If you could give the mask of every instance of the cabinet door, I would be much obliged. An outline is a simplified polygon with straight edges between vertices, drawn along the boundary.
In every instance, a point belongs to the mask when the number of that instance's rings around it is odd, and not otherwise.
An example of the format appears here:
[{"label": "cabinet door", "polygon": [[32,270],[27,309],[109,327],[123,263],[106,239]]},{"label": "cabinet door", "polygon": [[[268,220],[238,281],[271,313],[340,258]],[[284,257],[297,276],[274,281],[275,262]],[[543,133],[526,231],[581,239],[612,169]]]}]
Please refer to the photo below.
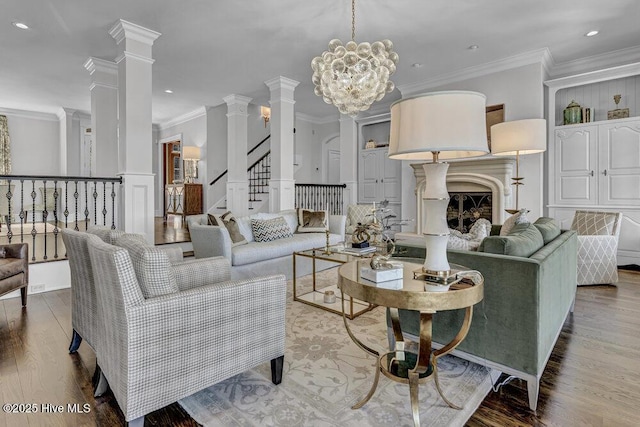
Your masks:
[{"label": "cabinet door", "polygon": [[640,206],[640,120],[614,124],[604,124],[599,126],[599,178],[599,203],[603,205],[617,205]]},{"label": "cabinet door", "polygon": [[576,205],[593,204],[597,203],[596,181],[595,171],[597,164],[597,126],[585,126],[583,127],[574,127],[567,129],[557,129],[555,133],[555,183],[556,203]]},{"label": "cabinet door", "polygon": [[387,200],[391,202],[400,202],[401,198],[400,177],[402,161],[388,158],[388,150],[385,150],[380,153],[381,173],[381,191],[380,200]]},{"label": "cabinet door", "polygon": [[360,203],[371,203],[379,201],[379,192],[378,188],[381,184],[379,183],[380,177],[380,162],[379,158],[381,154],[379,150],[368,150],[361,153],[359,169],[359,191],[358,198]]}]

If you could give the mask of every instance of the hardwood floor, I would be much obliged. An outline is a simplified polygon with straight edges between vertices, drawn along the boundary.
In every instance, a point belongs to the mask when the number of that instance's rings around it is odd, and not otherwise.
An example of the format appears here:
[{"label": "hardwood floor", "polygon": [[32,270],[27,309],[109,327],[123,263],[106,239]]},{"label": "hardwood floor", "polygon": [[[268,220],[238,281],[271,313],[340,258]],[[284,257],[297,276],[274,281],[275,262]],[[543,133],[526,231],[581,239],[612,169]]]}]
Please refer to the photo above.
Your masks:
[{"label": "hardwood floor", "polygon": [[[490,393],[466,425],[475,426],[638,426],[638,406],[640,396],[640,272],[621,271],[618,286],[579,287],[575,311],[567,320],[542,378],[537,415],[528,410],[526,384],[519,380],[514,380],[499,391]],[[91,379],[95,366],[95,354],[85,343],[76,355],[69,355],[67,350],[71,336],[70,289],[29,296],[28,309],[22,310],[18,297],[0,302],[0,403],[36,403],[41,411],[40,404],[64,405],[65,412],[61,414],[8,414],[0,411],[0,426],[36,426],[43,425],[66,426],[115,426],[124,424],[123,416],[111,394],[97,399],[92,397]],[[145,420],[146,426],[193,426],[197,425],[176,403],[148,416]],[[89,413],[68,413],[66,405],[89,403]]]},{"label": "hardwood floor", "polygon": [[190,236],[186,225],[182,220],[182,216],[168,215],[166,223],[162,217],[158,217],[154,218],[154,234],[155,244],[158,245],[183,242],[190,242]]}]

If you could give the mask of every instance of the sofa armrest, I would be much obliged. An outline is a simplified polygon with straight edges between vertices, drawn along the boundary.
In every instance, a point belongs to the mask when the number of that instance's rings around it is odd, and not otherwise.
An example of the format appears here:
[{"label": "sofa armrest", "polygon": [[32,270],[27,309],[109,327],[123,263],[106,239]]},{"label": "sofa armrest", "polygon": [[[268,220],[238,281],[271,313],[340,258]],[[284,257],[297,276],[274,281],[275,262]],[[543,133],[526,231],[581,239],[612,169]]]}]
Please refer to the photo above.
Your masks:
[{"label": "sofa armrest", "polygon": [[178,287],[181,291],[230,280],[231,274],[230,263],[225,257],[215,257],[213,258],[208,258],[189,260],[173,265],[174,272]]},{"label": "sofa armrest", "polygon": [[340,241],[344,241],[345,239],[346,219],[346,215],[329,215],[329,230],[331,234],[336,234],[340,235]]},{"label": "sofa armrest", "polygon": [[197,224],[193,223],[190,227],[190,235],[194,251],[195,258],[203,258],[220,256],[224,256],[231,263],[232,259],[231,244],[231,240],[228,232],[225,227]]},{"label": "sofa armrest", "polygon": [[6,254],[5,257],[8,258],[13,258],[22,259],[28,262],[28,245],[25,243],[15,243],[13,244],[6,244],[0,245],[0,247],[4,249]]}]

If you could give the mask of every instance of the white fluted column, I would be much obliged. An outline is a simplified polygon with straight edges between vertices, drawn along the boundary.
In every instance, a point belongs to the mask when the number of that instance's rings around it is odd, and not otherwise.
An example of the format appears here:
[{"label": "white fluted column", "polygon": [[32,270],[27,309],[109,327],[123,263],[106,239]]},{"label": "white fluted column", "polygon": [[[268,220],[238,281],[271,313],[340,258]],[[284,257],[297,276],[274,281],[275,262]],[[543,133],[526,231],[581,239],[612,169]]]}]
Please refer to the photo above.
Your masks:
[{"label": "white fluted column", "polygon": [[152,44],[161,34],[121,19],[113,27],[108,33],[116,40],[119,52],[115,62],[118,64],[118,170],[123,179],[121,202],[120,225],[125,231],[144,234],[150,244],[154,242],[154,176],[152,172],[152,63]]},{"label": "white fluted column", "polygon": [[226,189],[227,206],[228,210],[232,211],[236,217],[244,216],[249,214],[247,168],[248,127],[247,122],[248,115],[247,108],[252,99],[247,97],[233,94],[223,98],[227,106],[227,153],[228,177]]},{"label": "white fluted column", "polygon": [[271,117],[270,121],[271,131],[271,177],[269,187],[269,212],[295,208],[294,152],[294,129],[295,125],[294,108],[294,91],[299,82],[281,76],[264,82],[270,90]]}]

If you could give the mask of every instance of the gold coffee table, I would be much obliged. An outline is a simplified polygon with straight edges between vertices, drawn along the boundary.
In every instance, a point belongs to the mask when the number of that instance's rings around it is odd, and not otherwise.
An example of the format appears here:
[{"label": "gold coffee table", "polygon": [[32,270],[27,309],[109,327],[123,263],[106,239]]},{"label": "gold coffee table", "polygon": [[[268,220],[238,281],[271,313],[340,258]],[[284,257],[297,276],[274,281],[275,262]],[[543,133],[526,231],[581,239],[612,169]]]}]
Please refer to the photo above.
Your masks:
[{"label": "gold coffee table", "polygon": [[[316,286],[316,265],[317,261],[326,261],[338,264],[343,264],[358,259],[367,259],[363,257],[373,255],[372,252],[363,256],[347,253],[339,246],[330,246],[328,254],[325,248],[320,248],[294,252],[293,255],[293,300],[301,302],[333,313],[340,314],[344,312],[342,308],[341,299],[341,292],[336,284],[318,289]],[[301,294],[298,293],[296,274],[296,257],[301,257],[310,258],[312,263],[312,291]],[[346,318],[353,319],[362,314],[375,308],[375,305],[361,301],[352,297],[347,297],[348,307],[347,305]],[[324,293],[329,290],[333,291],[336,298],[334,303],[324,303]]]},{"label": "gold coffee table", "polygon": [[[394,381],[409,384],[412,411],[415,427],[420,425],[419,412],[418,385],[433,378],[438,392],[445,402],[452,408],[461,409],[444,396],[438,380],[437,359],[455,349],[466,336],[470,326],[474,305],[483,299],[483,278],[478,272],[459,273],[465,280],[451,285],[450,290],[443,292],[424,292],[424,281],[414,279],[413,271],[422,268],[422,260],[395,258],[394,261],[401,261],[403,265],[403,278],[393,290],[384,282],[376,284],[360,277],[360,267],[367,265],[366,261],[350,261],[339,268],[339,284],[342,294],[372,304],[389,307],[396,344],[396,350],[381,355],[358,340],[351,331],[344,314],[344,323],[348,334],[358,347],[377,358],[377,368],[372,388],[362,401],[353,406],[353,410],[363,406],[373,395],[377,386],[380,372]],[[454,339],[440,349],[432,351],[432,316],[438,311],[462,309],[466,309],[463,324]],[[405,351],[404,342],[399,320],[398,309],[416,310],[420,312],[420,335],[417,354]],[[453,270],[468,270],[463,267],[451,264]]]}]

